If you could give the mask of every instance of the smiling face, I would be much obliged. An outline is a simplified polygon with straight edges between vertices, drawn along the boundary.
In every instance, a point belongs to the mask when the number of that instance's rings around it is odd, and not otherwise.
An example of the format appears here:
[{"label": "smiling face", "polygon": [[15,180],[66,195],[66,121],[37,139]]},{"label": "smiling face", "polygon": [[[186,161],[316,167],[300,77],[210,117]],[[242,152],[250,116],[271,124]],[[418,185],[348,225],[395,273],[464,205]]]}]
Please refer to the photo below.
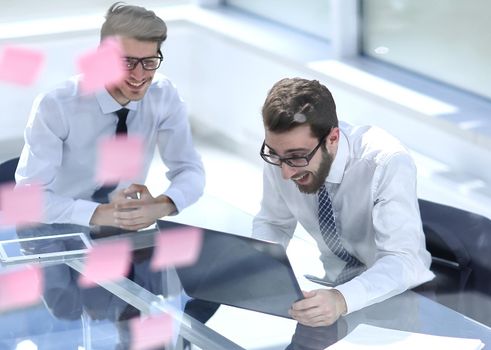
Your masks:
[{"label": "smiling face", "polygon": [[[131,101],[137,101],[143,98],[155,74],[155,71],[144,70],[142,64],[138,63],[134,69],[128,71],[124,80],[118,85],[108,88],[108,91],[115,100],[122,105],[125,105]],[[121,37],[120,40],[123,50],[125,56],[138,58],[158,56],[158,46],[157,42],[145,41],[141,41],[131,38],[125,37]]]},{"label": "smiling face", "polygon": [[[303,167],[292,167],[283,162],[281,166],[282,177],[286,180],[292,180],[303,193],[316,193],[324,183],[329,173],[334,158],[336,153],[339,137],[339,128],[333,128],[325,141],[325,147],[320,147],[314,155],[307,166]],[[265,142],[269,149],[279,156],[283,157],[304,156],[310,153],[318,144],[319,140],[311,134],[310,126],[306,125],[302,125],[285,132],[276,133],[266,130],[265,138]]]}]

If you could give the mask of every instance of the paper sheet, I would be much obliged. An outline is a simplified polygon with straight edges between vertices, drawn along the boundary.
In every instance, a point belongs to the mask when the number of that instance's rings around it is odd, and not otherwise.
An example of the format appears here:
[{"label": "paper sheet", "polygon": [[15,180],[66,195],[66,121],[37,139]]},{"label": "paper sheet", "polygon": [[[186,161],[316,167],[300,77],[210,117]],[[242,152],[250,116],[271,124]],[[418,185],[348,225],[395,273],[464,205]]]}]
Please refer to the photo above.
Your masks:
[{"label": "paper sheet", "polygon": [[131,262],[131,253],[132,249],[131,242],[126,239],[119,239],[121,240],[101,243],[91,248],[87,255],[83,273],[79,279],[79,285],[83,287],[92,287],[99,283],[115,281],[125,277],[129,270]]},{"label": "paper sheet", "polygon": [[132,343],[131,350],[140,350],[155,349],[155,348],[169,343],[172,337],[172,319],[168,314],[162,313],[164,314],[154,315],[144,318],[135,318],[130,321],[130,328],[132,336]]},{"label": "paper sheet", "polygon": [[143,160],[144,144],[142,138],[135,136],[118,136],[114,138],[107,138],[100,141],[99,145],[97,167],[96,180],[101,183],[111,184],[115,184],[121,181],[134,181],[139,178],[143,167]]},{"label": "paper sheet", "polygon": [[41,301],[41,297],[43,289],[43,274],[40,266],[34,265],[24,267],[0,274],[0,312],[11,309],[19,308],[33,305]]},{"label": "paper sheet", "polygon": [[156,248],[151,263],[152,270],[157,271],[172,266],[181,266],[192,265],[197,259],[201,250],[202,240],[202,230],[194,227],[185,227],[187,228],[170,229],[163,233],[159,233],[156,237]]},{"label": "paper sheet", "polygon": [[485,345],[478,339],[473,339],[437,336],[402,331],[378,327],[364,324],[360,324],[349,334],[345,338],[325,349],[332,350],[404,350],[427,349],[464,350],[481,350]]},{"label": "paper sheet", "polygon": [[114,38],[106,38],[97,49],[88,52],[78,58],[78,69],[82,74],[81,88],[85,93],[89,93],[103,89],[107,86],[113,86],[119,84],[125,78],[126,74],[122,59],[123,53],[121,46],[118,40]]},{"label": "paper sheet", "polygon": [[23,86],[28,86],[35,83],[40,73],[45,60],[45,54],[41,51],[25,47],[11,45],[3,47],[0,53],[0,82],[3,81]]},{"label": "paper sheet", "polygon": [[2,210],[2,215],[0,225],[27,225],[33,223],[42,222],[43,210],[43,192],[41,186],[37,184],[25,185],[21,185],[16,188],[14,183],[9,183],[4,185],[0,186],[0,207]]}]

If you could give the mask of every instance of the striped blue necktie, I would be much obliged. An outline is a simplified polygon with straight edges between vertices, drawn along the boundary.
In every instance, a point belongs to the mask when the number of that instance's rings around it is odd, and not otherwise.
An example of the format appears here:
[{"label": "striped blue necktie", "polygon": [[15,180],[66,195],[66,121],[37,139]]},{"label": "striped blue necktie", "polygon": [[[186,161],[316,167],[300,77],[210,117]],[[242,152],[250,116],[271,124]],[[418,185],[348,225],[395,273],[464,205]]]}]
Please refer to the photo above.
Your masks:
[{"label": "striped blue necktie", "polygon": [[340,284],[346,282],[365,270],[365,265],[352,255],[343,247],[338,233],[336,227],[335,218],[330,197],[324,185],[323,185],[319,191],[318,196],[318,215],[321,234],[328,248],[338,257],[346,263],[344,268],[336,279],[335,284]]}]

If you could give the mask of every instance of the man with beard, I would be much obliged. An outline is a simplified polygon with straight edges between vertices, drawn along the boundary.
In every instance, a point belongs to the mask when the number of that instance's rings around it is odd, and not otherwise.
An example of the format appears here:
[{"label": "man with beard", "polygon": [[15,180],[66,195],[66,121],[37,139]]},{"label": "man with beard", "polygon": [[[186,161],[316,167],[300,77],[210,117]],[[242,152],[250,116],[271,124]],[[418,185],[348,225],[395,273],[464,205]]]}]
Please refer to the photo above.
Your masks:
[{"label": "man with beard", "polygon": [[325,276],[318,278],[335,287],[304,292],[305,299],[294,303],[289,314],[300,323],[309,326],[326,326],[335,322],[339,317],[388,298],[432,279],[434,275],[429,269],[431,258],[425,246],[416,192],[416,168],[407,150],[394,138],[379,128],[366,126],[355,127],[338,122],[335,103],[329,90],[317,81],[295,78],[279,80],[270,90],[262,109],[265,137],[260,153],[265,162],[263,177],[263,197],[261,207],[253,222],[253,237],[281,242],[287,247],[298,221],[315,240],[321,253]]}]

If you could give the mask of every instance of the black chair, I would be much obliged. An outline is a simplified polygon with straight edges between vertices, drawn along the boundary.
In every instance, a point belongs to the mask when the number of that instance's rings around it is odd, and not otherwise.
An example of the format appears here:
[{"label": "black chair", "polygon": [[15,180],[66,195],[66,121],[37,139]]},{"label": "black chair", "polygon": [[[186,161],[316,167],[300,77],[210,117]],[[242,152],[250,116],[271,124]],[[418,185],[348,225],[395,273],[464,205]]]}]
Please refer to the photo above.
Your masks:
[{"label": "black chair", "polygon": [[436,277],[432,283],[435,300],[474,319],[491,326],[491,220],[483,216],[449,206],[425,200],[419,199],[419,204],[427,248],[432,255],[432,261],[431,270],[435,273]]},{"label": "black chair", "polygon": [[11,159],[4,162],[0,164],[0,184],[15,181],[15,172],[18,165],[19,160],[19,156],[15,158]]}]

